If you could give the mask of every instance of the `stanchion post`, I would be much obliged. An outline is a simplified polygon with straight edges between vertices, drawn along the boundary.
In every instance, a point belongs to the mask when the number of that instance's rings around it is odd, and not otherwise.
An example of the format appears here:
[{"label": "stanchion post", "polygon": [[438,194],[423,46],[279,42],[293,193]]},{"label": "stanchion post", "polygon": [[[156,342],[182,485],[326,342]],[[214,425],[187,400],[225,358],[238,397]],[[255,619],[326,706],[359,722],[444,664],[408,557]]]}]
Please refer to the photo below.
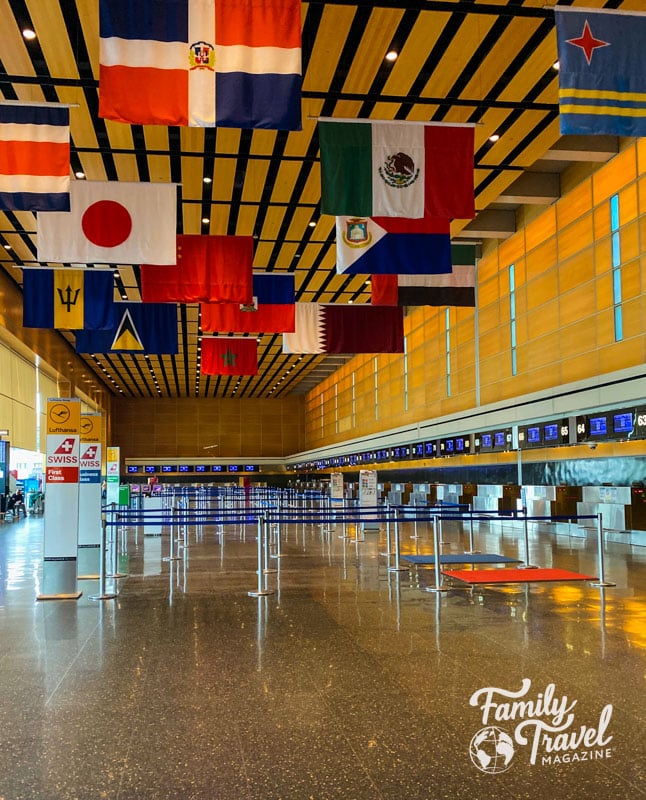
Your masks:
[{"label": "stanchion post", "polygon": [[439,527],[437,515],[434,515],[433,520],[434,554],[434,563],[435,583],[435,587],[426,587],[425,590],[429,592],[444,592],[449,591],[449,588],[442,585],[442,578],[440,561],[441,551]]},{"label": "stanchion post", "polygon": [[524,516],[523,520],[524,534],[525,560],[525,566],[519,568],[524,569],[536,569],[535,565],[530,565],[529,543],[528,530],[527,507],[522,507],[522,512]]},{"label": "stanchion post", "polygon": [[407,571],[409,567],[400,565],[399,523],[399,514],[398,509],[395,509],[394,530],[394,541],[395,549],[394,554],[395,558],[395,562],[394,566],[388,566],[388,572],[396,572]]},{"label": "stanchion post", "polygon": [[597,530],[598,552],[599,580],[595,582],[591,582],[590,586],[603,587],[613,587],[617,584],[605,580],[605,571],[603,545],[602,513],[598,513],[597,518]]},{"label": "stanchion post", "polygon": [[112,599],[116,597],[116,593],[106,593],[106,571],[105,566],[107,546],[107,526],[106,513],[101,513],[101,535],[100,558],[99,585],[99,594],[90,596],[90,600],[97,600]]},{"label": "stanchion post", "polygon": [[179,560],[179,555],[174,555],[175,547],[175,541],[174,532],[175,526],[179,524],[177,520],[178,512],[177,506],[173,505],[171,512],[170,532],[169,551],[169,556],[162,559],[162,561],[169,561]]},{"label": "stanchion post", "polygon": [[273,594],[273,590],[267,589],[267,581],[263,563],[264,553],[264,541],[266,530],[266,525],[264,517],[260,515],[257,522],[257,576],[258,574],[257,589],[254,591],[249,591],[247,596],[256,597]]}]

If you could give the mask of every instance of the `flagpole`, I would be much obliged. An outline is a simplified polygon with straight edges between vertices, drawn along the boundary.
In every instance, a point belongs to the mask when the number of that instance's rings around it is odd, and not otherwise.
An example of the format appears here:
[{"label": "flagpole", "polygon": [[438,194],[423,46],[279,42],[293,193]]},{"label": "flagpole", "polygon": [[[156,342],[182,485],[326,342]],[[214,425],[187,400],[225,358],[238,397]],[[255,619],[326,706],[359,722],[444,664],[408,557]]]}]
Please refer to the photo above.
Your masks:
[{"label": "flagpole", "polygon": [[414,126],[450,127],[459,128],[475,128],[477,123],[462,123],[440,122],[426,121],[404,120],[392,120],[374,119],[356,118],[324,117],[308,116],[307,119],[316,120],[320,122],[360,123],[371,124],[382,124],[391,123],[401,125]]},{"label": "flagpole", "polygon": [[0,105],[17,106],[27,106],[47,108],[57,107],[62,108],[76,108],[80,107],[80,103],[64,103],[56,102],[34,101],[4,100],[0,100]]},{"label": "flagpole", "polygon": [[572,7],[553,5],[547,5],[543,7],[558,12],[574,12],[586,14],[591,13],[640,16],[646,16],[646,12],[629,9],[625,9],[621,8],[617,9],[611,8],[596,8],[572,6]]}]

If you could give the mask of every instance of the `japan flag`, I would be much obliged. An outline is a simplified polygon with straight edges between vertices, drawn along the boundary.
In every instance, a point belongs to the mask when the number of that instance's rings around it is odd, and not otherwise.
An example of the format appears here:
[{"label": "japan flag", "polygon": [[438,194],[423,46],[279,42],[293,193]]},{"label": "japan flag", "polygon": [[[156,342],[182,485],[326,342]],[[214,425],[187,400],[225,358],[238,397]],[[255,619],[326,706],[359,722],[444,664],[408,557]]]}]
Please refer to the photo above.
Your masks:
[{"label": "japan flag", "polygon": [[79,264],[174,264],[176,257],[176,185],[169,184],[74,181],[70,187],[71,211],[38,215],[38,232],[37,253],[39,261]]}]

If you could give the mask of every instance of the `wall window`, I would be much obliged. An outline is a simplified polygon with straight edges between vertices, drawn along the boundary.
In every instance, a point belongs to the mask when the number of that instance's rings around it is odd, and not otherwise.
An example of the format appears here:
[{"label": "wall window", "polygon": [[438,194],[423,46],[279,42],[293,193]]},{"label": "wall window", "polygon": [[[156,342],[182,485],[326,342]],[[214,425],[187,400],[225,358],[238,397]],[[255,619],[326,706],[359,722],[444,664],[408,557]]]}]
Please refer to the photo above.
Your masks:
[{"label": "wall window", "polygon": [[517,375],[517,349],[516,326],[516,308],[515,285],[515,265],[511,264],[509,268],[509,294],[510,302],[509,306],[510,312],[510,333],[511,355],[511,371],[512,375]]},{"label": "wall window", "polygon": [[620,235],[619,231],[620,225],[619,196],[616,193],[610,199],[611,244],[612,256],[612,274],[613,296],[614,324],[614,332],[615,342],[623,341],[622,291],[621,274],[621,256]]},{"label": "wall window", "polygon": [[447,397],[451,397],[451,350],[450,327],[450,309],[447,307],[445,311],[445,347],[446,369],[446,387]]}]

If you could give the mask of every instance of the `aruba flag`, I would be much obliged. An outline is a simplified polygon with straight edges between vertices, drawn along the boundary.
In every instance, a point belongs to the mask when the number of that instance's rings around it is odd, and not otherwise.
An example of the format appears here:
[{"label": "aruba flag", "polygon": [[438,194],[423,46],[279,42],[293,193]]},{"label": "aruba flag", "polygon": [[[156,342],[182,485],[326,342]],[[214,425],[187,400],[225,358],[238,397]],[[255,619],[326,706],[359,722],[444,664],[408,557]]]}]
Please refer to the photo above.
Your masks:
[{"label": "aruba flag", "polygon": [[629,137],[646,137],[646,60],[644,56],[644,44],[646,40],[646,12],[554,7],[555,14],[559,62],[559,94],[560,128],[562,134],[604,134]]},{"label": "aruba flag", "polygon": [[105,118],[127,123],[301,130],[301,0],[100,0],[100,36],[99,115]]},{"label": "aruba flag", "polygon": [[114,280],[112,270],[90,270],[64,269],[54,270],[37,268],[23,270],[23,326],[34,328],[52,328],[73,330],[77,329],[100,330],[111,328],[113,324],[113,293]]}]

